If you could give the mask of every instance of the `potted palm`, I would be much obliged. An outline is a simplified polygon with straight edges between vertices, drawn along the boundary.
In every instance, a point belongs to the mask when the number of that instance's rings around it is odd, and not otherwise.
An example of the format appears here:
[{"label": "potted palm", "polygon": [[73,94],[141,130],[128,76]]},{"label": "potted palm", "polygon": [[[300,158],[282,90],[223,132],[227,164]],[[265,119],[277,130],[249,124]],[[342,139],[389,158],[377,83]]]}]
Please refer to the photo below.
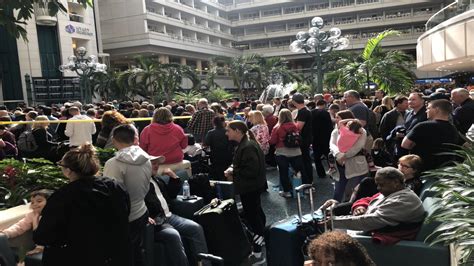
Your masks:
[{"label": "potted palm", "polygon": [[459,265],[474,265],[474,258],[473,254],[474,248],[474,149],[472,146],[458,149],[453,153],[463,159],[453,165],[426,172],[423,178],[436,179],[432,187],[436,194],[440,199],[438,209],[428,217],[428,221],[439,221],[441,223],[427,239],[432,245],[439,243],[447,245],[453,245],[455,248],[456,259]]}]

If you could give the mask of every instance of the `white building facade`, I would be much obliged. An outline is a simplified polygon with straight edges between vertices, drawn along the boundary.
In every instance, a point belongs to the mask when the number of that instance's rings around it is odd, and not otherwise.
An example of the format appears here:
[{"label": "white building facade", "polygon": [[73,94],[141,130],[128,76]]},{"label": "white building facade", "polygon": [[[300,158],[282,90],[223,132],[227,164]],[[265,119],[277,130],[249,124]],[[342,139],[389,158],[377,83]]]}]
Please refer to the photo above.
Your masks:
[{"label": "white building facade", "polygon": [[322,17],[326,22],[325,30],[337,25],[342,31],[344,36],[350,39],[351,43],[349,49],[361,49],[369,38],[386,29],[394,29],[402,32],[401,37],[392,37],[384,41],[384,47],[406,50],[414,56],[418,37],[424,32],[426,21],[436,12],[445,6],[445,0],[412,0],[408,1],[386,0],[324,0],[320,1],[256,0],[100,0],[99,4],[104,51],[111,55],[111,60],[114,64],[125,65],[136,55],[154,56],[159,58],[161,62],[177,62],[194,66],[198,69],[204,69],[212,56],[234,56],[252,53],[256,53],[266,56],[283,56],[289,60],[292,69],[307,68],[311,63],[308,56],[304,54],[292,54],[288,48],[298,31],[305,31],[309,28],[311,19],[316,16]]},{"label": "white building facade", "polygon": [[59,102],[70,99],[78,99],[75,93],[78,85],[69,77],[76,77],[76,73],[63,73],[59,71],[59,66],[67,62],[68,57],[75,54],[75,49],[82,46],[88,50],[88,54],[100,55],[102,51],[99,26],[95,22],[98,17],[98,5],[93,8],[85,8],[75,0],[60,0],[66,9],[67,13],[61,11],[54,17],[49,16],[48,11],[36,5],[33,17],[25,25],[28,42],[21,39],[15,39],[7,34],[4,30],[0,28],[0,35],[9,45],[0,45],[0,95],[0,100],[4,103],[14,104],[18,102],[40,103]]}]

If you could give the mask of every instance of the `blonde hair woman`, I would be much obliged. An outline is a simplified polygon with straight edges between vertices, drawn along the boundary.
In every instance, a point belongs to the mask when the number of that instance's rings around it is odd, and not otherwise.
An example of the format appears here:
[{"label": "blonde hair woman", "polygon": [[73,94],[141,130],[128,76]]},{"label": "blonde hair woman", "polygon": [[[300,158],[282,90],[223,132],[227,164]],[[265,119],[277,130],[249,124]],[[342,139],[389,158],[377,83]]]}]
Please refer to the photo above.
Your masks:
[{"label": "blonde hair woman", "polygon": [[21,154],[33,158],[44,158],[53,162],[57,161],[59,158],[57,152],[58,143],[52,141],[52,136],[47,130],[49,124],[49,120],[46,116],[42,115],[36,117],[35,122],[32,126],[32,133],[34,137],[36,145],[37,145],[37,149],[29,154]]},{"label": "blonde hair woman", "polygon": [[251,111],[249,114],[249,122],[253,125],[250,129],[250,130],[254,135],[258,143],[265,155],[268,154],[269,148],[270,148],[269,141],[270,137],[268,128],[265,120],[261,111]]},{"label": "blonde hair woman", "polygon": [[293,119],[291,111],[287,109],[281,109],[279,113],[279,117],[277,125],[273,129],[269,143],[275,146],[276,150],[275,152],[277,165],[279,170],[280,182],[283,188],[283,192],[280,192],[280,196],[287,198],[292,197],[291,193],[292,189],[288,173],[290,164],[296,173],[300,172],[303,178],[305,174],[303,170],[303,162],[301,150],[299,147],[288,147],[285,143],[286,136],[291,133],[300,133]]}]

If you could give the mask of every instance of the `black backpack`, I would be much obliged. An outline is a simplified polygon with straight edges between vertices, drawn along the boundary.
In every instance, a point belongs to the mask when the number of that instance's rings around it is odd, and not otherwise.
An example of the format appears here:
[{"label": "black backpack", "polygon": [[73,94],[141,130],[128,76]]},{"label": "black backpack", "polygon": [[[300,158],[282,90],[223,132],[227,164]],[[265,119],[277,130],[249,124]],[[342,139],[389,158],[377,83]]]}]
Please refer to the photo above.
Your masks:
[{"label": "black backpack", "polygon": [[291,132],[287,132],[284,141],[284,146],[288,148],[295,148],[300,147],[301,139],[301,137],[299,133],[295,131]]},{"label": "black backpack", "polygon": [[36,151],[38,148],[38,146],[35,139],[32,131],[30,130],[25,130],[25,131],[21,133],[18,140],[17,141],[17,145],[18,149],[22,152],[30,153]]}]

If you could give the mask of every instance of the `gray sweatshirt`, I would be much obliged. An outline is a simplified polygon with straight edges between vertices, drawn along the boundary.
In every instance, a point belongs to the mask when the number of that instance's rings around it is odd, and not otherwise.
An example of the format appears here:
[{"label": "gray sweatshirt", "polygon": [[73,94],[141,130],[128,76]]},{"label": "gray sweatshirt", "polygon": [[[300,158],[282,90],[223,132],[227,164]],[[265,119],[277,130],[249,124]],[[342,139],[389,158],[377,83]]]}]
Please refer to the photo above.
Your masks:
[{"label": "gray sweatshirt", "polygon": [[103,175],[107,177],[113,178],[124,184],[130,197],[131,207],[129,218],[130,222],[139,218],[145,214],[147,210],[144,200],[149,188],[152,171],[151,163],[149,159],[149,155],[138,146],[134,145],[120,150],[116,153],[114,157],[110,159],[105,163]]},{"label": "gray sweatshirt", "polygon": [[365,214],[358,216],[338,216],[334,218],[334,227],[354,230],[367,231],[371,231],[388,226],[395,226],[401,223],[414,223],[423,221],[424,217],[424,209],[421,201],[417,195],[409,188],[405,188],[386,197],[381,194],[374,200],[372,200]]}]

